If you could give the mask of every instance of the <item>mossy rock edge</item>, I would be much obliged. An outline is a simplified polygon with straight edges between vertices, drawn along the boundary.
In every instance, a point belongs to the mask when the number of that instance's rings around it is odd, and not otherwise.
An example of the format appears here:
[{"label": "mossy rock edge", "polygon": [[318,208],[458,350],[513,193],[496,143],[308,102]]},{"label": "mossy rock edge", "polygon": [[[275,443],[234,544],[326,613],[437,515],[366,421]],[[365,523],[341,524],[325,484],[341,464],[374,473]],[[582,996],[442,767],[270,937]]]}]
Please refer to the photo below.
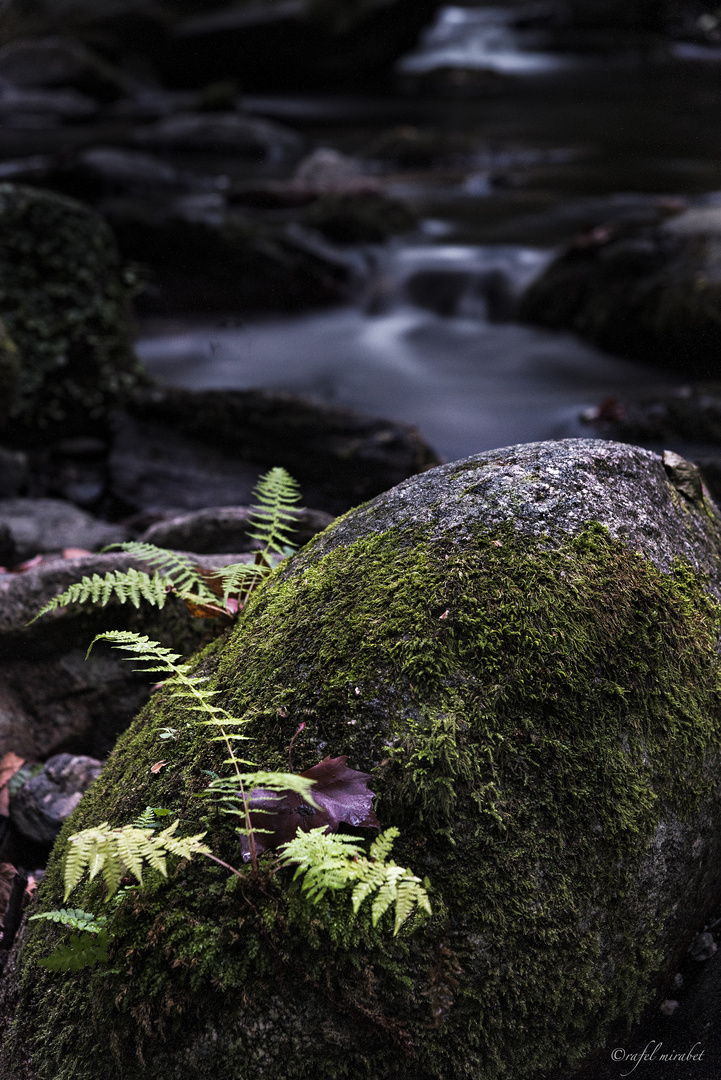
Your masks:
[{"label": "mossy rock edge", "polygon": [[[719,608],[719,516],[705,494],[690,500],[675,487],[659,456],[630,446],[591,440],[566,440],[496,450],[416,476],[336,522],[259,590],[236,630],[198,655],[197,666],[220,692],[216,701],[249,720],[247,756],[273,768],[287,768],[289,744],[301,721],[307,726],[292,748],[294,769],[307,768],[325,754],[348,754],[351,767],[372,771],[379,819],[403,829],[394,857],[430,880],[434,917],[416,920],[395,940],[386,921],[373,931],[367,915],[349,930],[347,896],[307,909],[286,872],[240,882],[206,860],[172,866],[168,882],[148,874],[146,888],[125,898],[116,916],[116,940],[108,967],[53,976],[34,964],[64,933],[47,923],[29,923],[0,989],[1,1080],[94,1080],[101,1077],[215,1080],[301,1080],[308,1077],[384,1080],[520,1080],[561,1075],[641,1011],[721,887]],[[121,738],[103,773],[66,826],[39,895],[42,909],[61,906],[60,859],[68,834],[104,820],[125,824],[148,804],[178,810],[188,832],[204,826],[215,853],[237,866],[241,858],[231,822],[217,819],[194,797],[224,754],[162,690]],[[75,906],[100,906],[102,891],[93,886],[72,894]],[[172,745],[157,737],[169,725],[182,732]],[[160,758],[169,762],[156,776],[148,770]]]}]

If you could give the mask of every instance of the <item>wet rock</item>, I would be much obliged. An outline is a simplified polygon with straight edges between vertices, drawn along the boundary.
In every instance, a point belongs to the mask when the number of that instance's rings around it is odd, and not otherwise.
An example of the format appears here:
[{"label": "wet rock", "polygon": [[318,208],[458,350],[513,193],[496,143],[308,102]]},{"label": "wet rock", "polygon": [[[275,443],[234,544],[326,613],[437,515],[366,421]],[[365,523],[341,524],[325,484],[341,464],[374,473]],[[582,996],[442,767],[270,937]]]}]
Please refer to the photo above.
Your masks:
[{"label": "wet rock", "polygon": [[303,146],[300,137],[291,131],[271,122],[234,113],[218,113],[200,112],[178,114],[164,118],[149,126],[138,130],[135,137],[137,142],[143,145],[177,151],[196,152],[220,152],[272,162],[281,162],[298,154]]},{"label": "wet rock", "polygon": [[67,754],[52,756],[45,764],[42,771],[27,781],[10,802],[10,812],[11,820],[25,838],[38,843],[48,845],[54,842],[65,820],[78,805],[84,793],[100,774],[104,763],[91,757]]},{"label": "wet rock", "polygon": [[[184,487],[190,497],[185,500],[164,502],[163,508],[199,509],[211,505],[250,504],[258,472],[282,464],[301,484],[304,503],[337,514],[438,462],[435,454],[413,427],[315,403],[292,394],[270,391],[190,391],[174,388],[137,397],[132,410],[132,425],[120,434],[112,462],[118,488],[127,499],[151,482],[158,499],[182,497]],[[182,474],[193,459],[199,485]],[[228,495],[220,498],[220,486],[212,480],[217,469]]]},{"label": "wet rock", "polygon": [[129,79],[77,40],[65,36],[21,37],[0,47],[0,80],[20,88],[61,87],[72,88],[90,97],[106,101],[116,100],[134,85]]},{"label": "wet rock", "polygon": [[0,522],[7,526],[14,542],[19,560],[25,560],[39,553],[56,552],[64,548],[83,548],[91,551],[126,539],[126,533],[122,527],[105,523],[67,502],[51,499],[14,498],[0,500]]},{"label": "wet rock", "polygon": [[690,209],[656,227],[600,226],[568,247],[527,290],[521,302],[520,318],[548,327],[571,329],[612,352],[691,375],[713,378],[718,373],[721,350],[721,280],[718,269],[718,250],[721,243],[721,206]]},{"label": "wet rock", "polygon": [[[138,539],[160,546],[178,550],[204,553],[252,551],[262,546],[249,535],[254,529],[250,521],[251,511],[247,506],[212,507],[193,514],[179,516],[160,521],[146,530]],[[333,517],[323,511],[304,509],[294,513],[295,520],[290,537],[292,545],[297,548],[303,546],[332,523]]]},{"label": "wet rock", "polygon": [[[679,955],[721,887],[719,665],[716,597],[721,596],[719,520],[712,505],[682,502],[657,454],[599,440],[565,440],[493,450],[416,476],[334,523],[247,604],[243,625],[198,662],[213,681],[218,706],[252,702],[247,755],[260,763],[285,761],[301,716],[305,737],[294,749],[296,768],[308,768],[326,753],[346,753],[353,768],[372,773],[381,824],[401,827],[398,855],[431,880],[434,917],[408,926],[399,943],[367,919],[350,942],[334,928],[347,911],[347,896],[328,897],[325,920],[312,916],[280,875],[263,874],[259,896],[224,886],[227,876],[194,860],[162,888],[134,894],[132,912],[118,920],[117,946],[143,967],[140,986],[120,971],[66,973],[63,998],[29,966],[51,933],[40,921],[29,925],[0,992],[6,1080],[36,1080],[28,1065],[42,1041],[44,1071],[59,1069],[65,1049],[48,1036],[73,1028],[75,1073],[84,1080],[101,1075],[107,1047],[98,1043],[89,1005],[105,1008],[123,1069],[133,1075],[139,1042],[149,1074],[172,1075],[197,1059],[220,1080],[233,1080],[238,1031],[263,1080],[301,1080],[311,1052],[318,1075],[362,1072],[371,1080],[404,1080],[443,1075],[452,1080],[484,1073],[490,1060],[501,1060],[514,1080],[564,1074],[647,1002],[658,1010],[655,981],[678,969]],[[73,828],[124,819],[162,795],[184,816],[208,766],[226,756],[201,730],[188,734],[184,751],[159,778],[137,769],[159,731],[185,712],[164,697],[154,700],[112,755]],[[166,1003],[182,996],[195,1002],[170,1040],[155,1033]],[[230,984],[247,972],[249,950],[262,959],[244,996],[216,986],[220,962]],[[237,865],[239,848],[234,821],[214,833],[215,854]],[[52,858],[41,905],[52,910],[62,900],[59,848]],[[382,1014],[368,1016],[368,985],[382,998]],[[187,932],[181,940],[161,917],[170,910]],[[150,1028],[139,1033],[132,1010],[143,1005]],[[205,970],[186,968],[202,941]],[[274,917],[255,921],[260,896]],[[301,1041],[322,1022],[325,1039]],[[149,1003],[144,979],[152,978],[158,995]],[[111,1007],[122,992],[127,1010]],[[241,917],[245,934],[232,938]]]},{"label": "wet rock", "polygon": [[[123,280],[117,249],[108,225],[90,209],[56,194],[17,185],[0,184],[0,316],[16,349],[19,367],[15,392],[3,431],[20,439],[45,440],[47,431],[61,427],[64,435],[106,424],[108,412],[144,379],[142,368],[132,350],[129,321],[129,291]],[[8,352],[0,358],[0,381]]]}]

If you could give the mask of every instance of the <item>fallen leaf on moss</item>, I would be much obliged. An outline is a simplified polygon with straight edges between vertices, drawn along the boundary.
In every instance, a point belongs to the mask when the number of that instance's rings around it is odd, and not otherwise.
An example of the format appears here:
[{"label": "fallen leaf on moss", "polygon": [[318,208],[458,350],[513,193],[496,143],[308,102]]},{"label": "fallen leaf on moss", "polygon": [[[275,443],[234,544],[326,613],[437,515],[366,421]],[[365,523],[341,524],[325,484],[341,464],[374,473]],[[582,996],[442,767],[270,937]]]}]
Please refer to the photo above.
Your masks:
[{"label": "fallen leaf on moss", "polygon": [[[367,788],[371,775],[346,767],[347,755],[333,759],[327,756],[319,763],[299,775],[315,782],[311,793],[319,809],[312,808],[297,792],[274,792],[260,788],[252,789],[249,799],[251,827],[265,831],[255,833],[256,849],[258,855],[293,839],[297,832],[325,827],[327,832],[337,832],[341,823],[357,828],[381,828],[372,806],[374,793]],[[243,836],[241,846],[245,855],[248,847],[247,839]]]}]

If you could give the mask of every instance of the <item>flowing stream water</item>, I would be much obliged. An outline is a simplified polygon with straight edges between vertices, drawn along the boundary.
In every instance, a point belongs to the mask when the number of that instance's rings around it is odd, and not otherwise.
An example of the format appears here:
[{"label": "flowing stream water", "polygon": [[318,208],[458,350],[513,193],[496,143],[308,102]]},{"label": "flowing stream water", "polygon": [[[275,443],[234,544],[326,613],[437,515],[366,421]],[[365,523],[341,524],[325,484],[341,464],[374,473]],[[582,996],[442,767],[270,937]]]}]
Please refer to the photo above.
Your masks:
[{"label": "flowing stream water", "polygon": [[445,460],[517,442],[594,432],[578,416],[610,395],[627,396],[686,382],[682,369],[670,374],[605,354],[573,337],[504,321],[493,292],[499,281],[511,297],[543,269],[559,244],[585,229],[619,216],[642,216],[660,195],[700,199],[721,188],[721,152],[717,141],[721,111],[721,69],[713,56],[563,56],[544,50],[542,34],[515,29],[507,8],[447,8],[399,68],[399,78],[421,78],[447,67],[493,75],[499,83],[466,96],[432,94],[419,83],[415,95],[390,99],[248,98],[246,108],[296,125],[313,145],[329,145],[354,154],[387,131],[429,130],[473,149],[449,156],[445,165],[398,169],[384,180],[390,193],[410,198],[422,214],[423,226],[411,237],[352,251],[358,280],[355,301],[341,308],[297,316],[153,319],[142,323],[138,351],[152,373],[167,384],[191,387],[278,388],[414,424]]}]

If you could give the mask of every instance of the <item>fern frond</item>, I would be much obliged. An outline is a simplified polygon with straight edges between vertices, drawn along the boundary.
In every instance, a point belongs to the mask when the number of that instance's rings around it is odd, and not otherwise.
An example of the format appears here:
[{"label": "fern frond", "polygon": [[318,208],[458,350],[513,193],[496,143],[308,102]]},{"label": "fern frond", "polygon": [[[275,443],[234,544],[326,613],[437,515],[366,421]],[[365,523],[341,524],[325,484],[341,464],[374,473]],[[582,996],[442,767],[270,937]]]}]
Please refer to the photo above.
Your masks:
[{"label": "fern frond", "polygon": [[83,577],[81,581],[73,583],[68,589],[51,600],[36,614],[31,623],[35,621],[43,615],[60,607],[91,602],[100,606],[106,606],[111,599],[115,599],[122,603],[131,603],[139,609],[141,600],[145,600],[153,606],[163,609],[167,598],[166,581],[156,572],[152,577],[144,572],[131,567],[126,571],[114,570],[102,577],[96,573],[91,577]]},{"label": "fern frond", "polygon": [[152,828],[138,828],[132,825],[112,830],[106,821],[97,827],[83,831],[69,838],[64,867],[65,900],[87,872],[91,881],[101,872],[105,881],[107,902],[117,892],[122,878],[129,873],[141,884],[143,871],[146,863],[167,877],[166,854],[173,854],[188,858],[195,854],[210,854],[210,849],[201,842],[206,833],[179,839],[174,834],[179,824],[177,820],[160,834],[154,834]]},{"label": "fern frond", "polygon": [[356,915],[364,901],[372,896],[371,919],[374,927],[392,905],[395,910],[394,935],[398,934],[403,924],[415,908],[419,907],[431,914],[430,901],[422,882],[409,870],[387,861],[398,829],[389,829],[376,840],[371,850],[378,858],[367,858],[352,837],[336,834],[328,834],[321,828],[298,834],[291,842],[282,845],[281,861],[286,865],[293,864],[297,867],[294,879],[304,876],[301,888],[311,902],[318,903],[327,892],[353,888],[351,898],[353,911]]},{"label": "fern frond", "polygon": [[107,924],[107,918],[103,916],[97,916],[81,909],[61,909],[36,914],[30,917],[28,921],[41,920],[46,920],[55,922],[73,929],[96,933],[105,928]]},{"label": "fern frond", "polygon": [[202,574],[190,558],[177,552],[148,543],[136,541],[129,541],[111,545],[103,551],[120,550],[158,570],[166,586],[170,586],[182,598],[192,598],[200,602],[213,602],[216,598],[209,588]]},{"label": "fern frond", "polygon": [[295,505],[301,498],[297,482],[282,467],[276,467],[260,478],[254,492],[258,503],[252,507],[251,523],[255,530],[248,535],[262,543],[266,552],[285,554],[284,549],[293,546],[290,538],[295,517]]},{"label": "fern frond", "polygon": [[268,564],[243,562],[225,565],[214,570],[213,576],[219,583],[222,589],[224,603],[232,596],[239,596],[244,599],[269,573],[272,567]]},{"label": "fern frond", "polygon": [[39,965],[53,972],[77,970],[93,966],[98,963],[107,962],[110,937],[106,930],[100,930],[95,938],[88,932],[73,936],[68,943],[58,945],[49,956],[37,961]]},{"label": "fern frond", "polygon": [[133,827],[140,829],[154,829],[160,826],[157,819],[168,816],[173,812],[166,809],[147,806],[131,823]]}]

